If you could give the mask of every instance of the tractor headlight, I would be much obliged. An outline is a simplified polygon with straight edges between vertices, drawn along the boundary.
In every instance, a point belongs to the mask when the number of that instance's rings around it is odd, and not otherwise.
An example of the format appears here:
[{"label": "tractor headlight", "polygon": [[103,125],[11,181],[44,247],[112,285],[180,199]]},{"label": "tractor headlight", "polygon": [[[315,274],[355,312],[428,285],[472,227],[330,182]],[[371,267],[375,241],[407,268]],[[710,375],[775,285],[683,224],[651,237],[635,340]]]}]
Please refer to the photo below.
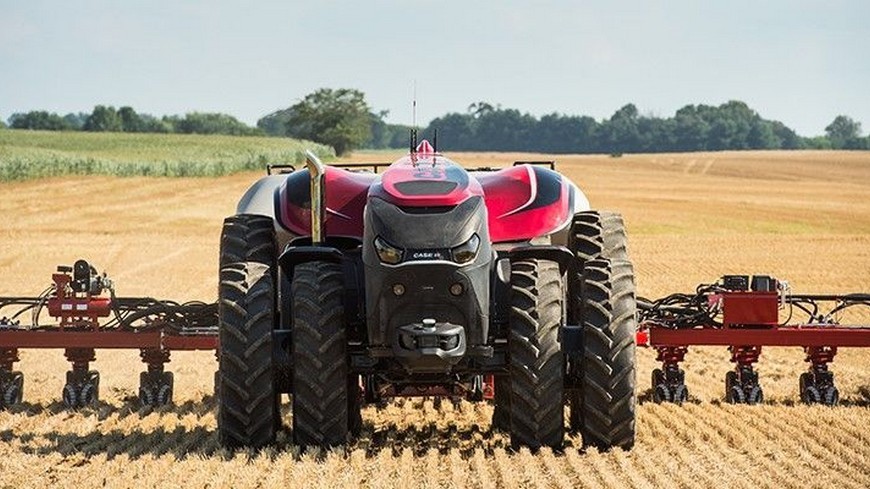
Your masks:
[{"label": "tractor headlight", "polygon": [[385,241],[380,237],[376,237],[374,241],[374,245],[378,256],[381,262],[388,264],[395,265],[402,261],[403,255],[403,250],[399,249]]},{"label": "tractor headlight", "polygon": [[451,252],[453,259],[456,263],[463,264],[471,262],[475,259],[479,249],[480,239],[476,233],[469,240],[462,244],[451,249]]}]

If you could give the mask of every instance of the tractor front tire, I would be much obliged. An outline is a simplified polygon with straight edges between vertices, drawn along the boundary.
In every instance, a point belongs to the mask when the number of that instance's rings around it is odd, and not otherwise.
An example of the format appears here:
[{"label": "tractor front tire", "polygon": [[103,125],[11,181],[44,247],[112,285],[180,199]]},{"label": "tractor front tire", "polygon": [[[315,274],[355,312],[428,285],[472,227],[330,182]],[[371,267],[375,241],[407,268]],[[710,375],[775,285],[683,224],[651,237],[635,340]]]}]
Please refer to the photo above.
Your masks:
[{"label": "tractor front tire", "polygon": [[555,449],[561,448],[564,440],[564,402],[563,398],[565,361],[560,342],[560,332],[563,316],[563,291],[562,280],[558,265],[554,262],[542,260],[517,260],[511,262],[511,294],[510,327],[508,340],[510,409],[510,426],[511,442],[514,447],[526,446],[533,450],[546,446]]},{"label": "tractor front tire", "polygon": [[358,395],[351,391],[347,352],[347,338],[344,320],[343,295],[344,283],[341,266],[330,262],[310,262],[297,265],[294,270],[291,288],[293,322],[292,326],[294,367],[293,372],[293,440],[299,446],[328,448],[346,443],[359,418],[359,403],[349,396]]},{"label": "tractor front tire", "polygon": [[635,442],[636,376],[635,342],[636,320],[636,307],[634,279],[631,263],[624,260],[595,259],[585,262],[582,275],[581,298],[581,308],[583,348],[579,371],[580,377],[580,389],[573,394],[578,397],[572,404],[580,409],[579,413],[571,416],[572,420],[579,420],[581,425],[572,427],[580,430],[585,445],[592,446],[605,450],[615,447],[630,449]]},{"label": "tractor front tire", "polygon": [[260,447],[273,443],[275,439],[280,412],[277,408],[272,361],[272,332],[274,325],[274,288],[270,267],[257,262],[239,262],[222,266],[220,274],[219,301],[219,329],[220,351],[219,363],[220,385],[218,397],[218,429],[220,442],[227,447]]}]

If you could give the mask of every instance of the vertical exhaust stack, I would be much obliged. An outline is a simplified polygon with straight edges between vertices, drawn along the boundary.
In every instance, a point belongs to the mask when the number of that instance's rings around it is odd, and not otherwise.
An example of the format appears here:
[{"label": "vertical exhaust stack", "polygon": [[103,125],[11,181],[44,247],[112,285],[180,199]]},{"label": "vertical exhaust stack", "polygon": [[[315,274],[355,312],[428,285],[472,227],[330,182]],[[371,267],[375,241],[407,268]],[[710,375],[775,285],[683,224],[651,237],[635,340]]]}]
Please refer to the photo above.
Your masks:
[{"label": "vertical exhaust stack", "polygon": [[325,209],[325,166],[315,154],[309,150],[306,150],[306,166],[309,172],[310,178],[311,223],[311,235],[312,245],[319,245],[323,244],[325,237],[324,225]]}]

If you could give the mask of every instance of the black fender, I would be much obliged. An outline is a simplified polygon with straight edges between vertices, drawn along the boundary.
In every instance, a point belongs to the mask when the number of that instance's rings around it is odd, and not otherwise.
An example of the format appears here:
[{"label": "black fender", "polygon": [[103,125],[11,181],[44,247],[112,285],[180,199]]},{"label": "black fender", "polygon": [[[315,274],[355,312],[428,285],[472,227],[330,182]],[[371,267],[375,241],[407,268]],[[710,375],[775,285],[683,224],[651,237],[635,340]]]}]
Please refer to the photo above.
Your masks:
[{"label": "black fender", "polygon": [[575,267],[582,266],[577,260],[573,253],[563,246],[545,245],[529,245],[512,248],[499,258],[509,258],[510,260],[537,259],[547,260],[555,262],[559,265],[560,273],[563,274],[574,271]]},{"label": "black fender", "polygon": [[291,246],[286,246],[284,251],[278,259],[279,264],[285,275],[289,278],[293,276],[293,271],[298,264],[316,261],[324,261],[341,264],[345,254],[337,248],[329,246],[319,246],[313,245]]}]

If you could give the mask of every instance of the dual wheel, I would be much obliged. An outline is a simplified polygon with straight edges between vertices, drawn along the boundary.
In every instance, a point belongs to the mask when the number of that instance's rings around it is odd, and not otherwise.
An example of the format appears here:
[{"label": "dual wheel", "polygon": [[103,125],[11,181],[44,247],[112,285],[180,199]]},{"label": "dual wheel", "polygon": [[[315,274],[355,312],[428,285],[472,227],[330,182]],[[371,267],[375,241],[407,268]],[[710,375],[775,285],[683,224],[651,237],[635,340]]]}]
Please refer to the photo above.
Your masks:
[{"label": "dual wheel", "polygon": [[86,371],[82,372],[74,371],[68,371],[66,374],[66,383],[63,388],[62,393],[62,397],[65,407],[72,409],[77,409],[95,405],[99,400],[99,386],[100,376],[98,371]]},{"label": "dual wheel", "polygon": [[281,423],[279,379],[276,375],[273,357],[273,331],[283,325],[289,325],[292,339],[293,441],[298,445],[328,447],[346,443],[349,434],[357,433],[361,425],[359,376],[350,374],[347,360],[343,297],[344,283],[340,265],[321,260],[296,265],[289,289],[289,308],[281,312],[291,317],[281,318],[276,306],[275,285],[279,279],[276,261],[277,248],[272,219],[264,216],[238,215],[225,219],[221,241],[219,303],[219,333],[221,346],[218,377],[218,432],[222,444],[233,447],[260,447],[273,443]]},{"label": "dual wheel", "polygon": [[762,403],[764,399],[763,391],[757,380],[758,380],[757,373],[753,372],[744,372],[742,380],[736,371],[728,371],[725,377],[725,399],[727,403],[736,404],[746,404],[753,405]]},{"label": "dual wheel", "polygon": [[0,409],[14,406],[21,403],[23,399],[23,374],[18,371],[0,371]]},{"label": "dual wheel", "polygon": [[669,403],[682,404],[688,400],[689,392],[684,380],[684,370],[678,369],[665,373],[661,369],[655,368],[652,373],[653,401],[657,403]]},{"label": "dual wheel", "polygon": [[139,400],[142,407],[157,407],[166,405],[172,402],[173,393],[174,377],[172,372],[140,372]]},{"label": "dual wheel", "polygon": [[821,404],[829,406],[836,406],[839,402],[839,391],[833,383],[833,374],[827,373],[828,378],[818,379],[813,373],[805,372],[799,377],[799,389],[801,401],[807,404]]},{"label": "dual wheel", "polygon": [[[511,304],[508,343],[509,375],[496,376],[493,427],[510,433],[512,445],[535,449],[545,446],[560,449],[564,438],[564,399],[570,404],[570,428],[581,433],[584,444],[604,449],[615,447],[632,448],[635,436],[635,300],[633,272],[627,257],[624,229],[619,215],[592,211],[577,214],[572,225],[569,247],[575,254],[577,266],[564,282],[555,263],[543,260],[518,260],[511,263]],[[560,329],[566,318],[569,324],[581,325],[582,347],[579,352],[563,353],[560,341]]]},{"label": "dual wheel", "polygon": [[[77,409],[95,405],[99,400],[99,388],[100,376],[98,371],[67,371],[66,376],[66,382],[62,390],[62,400],[65,406],[70,409]],[[172,394],[173,374],[169,372],[152,373],[144,372],[140,374],[140,383],[139,398],[143,406],[161,406],[171,402]],[[23,398],[23,373],[17,372],[0,372],[0,408],[10,407],[21,403]]]}]

